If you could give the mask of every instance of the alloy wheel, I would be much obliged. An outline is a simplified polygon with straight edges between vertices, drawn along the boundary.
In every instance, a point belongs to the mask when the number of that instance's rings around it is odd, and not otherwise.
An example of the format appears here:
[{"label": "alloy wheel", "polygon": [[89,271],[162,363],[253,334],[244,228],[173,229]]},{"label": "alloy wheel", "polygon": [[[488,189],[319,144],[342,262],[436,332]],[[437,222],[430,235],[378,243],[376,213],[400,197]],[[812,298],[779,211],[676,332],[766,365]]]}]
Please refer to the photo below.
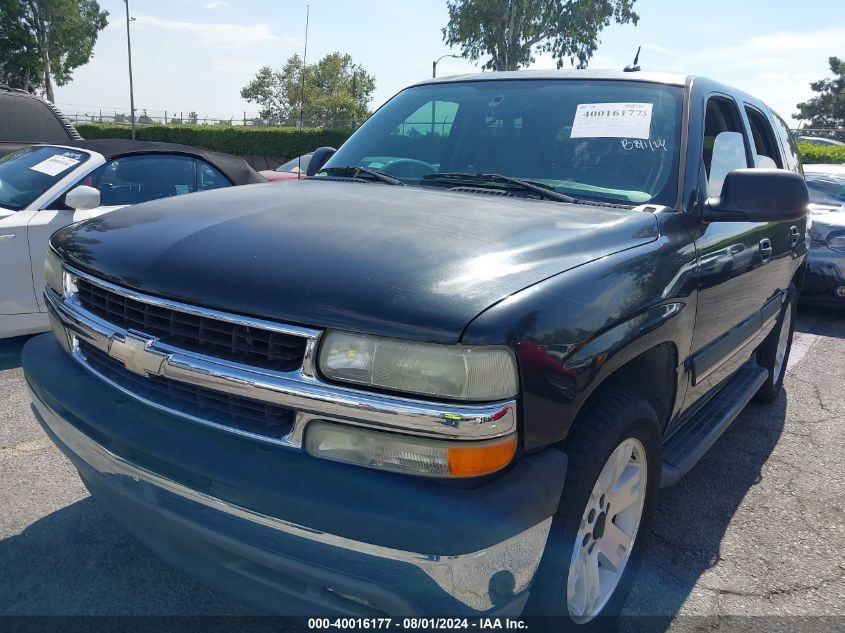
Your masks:
[{"label": "alloy wheel", "polygon": [[647,461],[645,448],[637,438],[626,438],[610,455],[596,481],[583,514],[572,551],[567,582],[567,602],[569,614],[576,623],[585,624],[598,615],[610,599],[624,574],[641,522],[647,487]]}]

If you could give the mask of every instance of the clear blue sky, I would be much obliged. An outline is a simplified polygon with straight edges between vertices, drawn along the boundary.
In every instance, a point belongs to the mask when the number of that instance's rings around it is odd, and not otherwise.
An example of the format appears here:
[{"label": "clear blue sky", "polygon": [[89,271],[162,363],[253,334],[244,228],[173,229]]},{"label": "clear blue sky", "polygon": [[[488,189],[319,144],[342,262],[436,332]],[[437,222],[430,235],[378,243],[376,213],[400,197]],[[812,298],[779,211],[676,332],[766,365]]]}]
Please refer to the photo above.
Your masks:
[{"label": "clear blue sky", "polygon": [[[828,75],[827,58],[832,55],[845,56],[845,2],[838,0],[705,0],[638,0],[635,7],[641,18],[638,26],[611,26],[603,32],[599,49],[589,65],[595,68],[621,68],[630,61],[638,44],[644,45],[640,61],[644,69],[703,74],[753,93],[789,119],[797,102],[810,96],[809,82]],[[256,114],[259,108],[240,99],[239,92],[261,65],[280,66],[294,52],[302,53],[305,16],[305,2],[250,0],[130,0],[132,32],[136,108],[147,108],[149,114],[195,110],[202,117],[225,118]],[[310,62],[334,50],[347,52],[377,78],[377,89],[371,106],[377,107],[402,87],[431,75],[431,60],[451,51],[442,43],[441,29],[447,21],[446,0],[312,0],[308,56]],[[110,12],[110,25],[101,33],[92,62],[76,71],[72,83],[56,90],[57,103],[68,112],[96,112],[97,108],[128,111],[128,82],[126,68],[125,10],[123,0],[100,0],[101,6]],[[438,76],[476,70],[468,61],[446,58],[438,66]],[[544,55],[533,68],[554,68],[554,61]]]}]

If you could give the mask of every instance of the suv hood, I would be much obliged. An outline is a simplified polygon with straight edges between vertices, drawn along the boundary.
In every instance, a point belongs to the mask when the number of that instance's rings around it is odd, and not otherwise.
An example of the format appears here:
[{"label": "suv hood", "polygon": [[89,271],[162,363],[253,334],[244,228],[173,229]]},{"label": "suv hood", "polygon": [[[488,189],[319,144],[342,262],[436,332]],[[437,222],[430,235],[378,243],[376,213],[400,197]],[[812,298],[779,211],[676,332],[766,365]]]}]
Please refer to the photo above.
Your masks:
[{"label": "suv hood", "polygon": [[53,246],[72,265],[113,282],[151,294],[239,314],[316,327],[329,327],[437,342],[455,342],[472,319],[489,306],[530,285],[584,263],[655,240],[659,234],[654,214],[629,209],[565,204],[560,202],[367,183],[304,180],[287,183],[238,187],[141,204],[61,230],[53,236]]}]

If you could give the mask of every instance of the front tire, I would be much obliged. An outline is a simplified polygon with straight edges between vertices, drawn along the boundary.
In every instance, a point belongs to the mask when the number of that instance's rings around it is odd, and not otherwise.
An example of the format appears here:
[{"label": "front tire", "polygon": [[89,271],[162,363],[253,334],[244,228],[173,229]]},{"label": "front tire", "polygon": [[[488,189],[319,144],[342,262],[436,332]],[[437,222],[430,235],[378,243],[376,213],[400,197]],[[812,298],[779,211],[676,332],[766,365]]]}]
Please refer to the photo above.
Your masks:
[{"label": "front tire", "polygon": [[795,324],[797,313],[797,291],[794,284],[790,284],[786,292],[786,298],[777,322],[775,326],[757,350],[757,363],[769,372],[765,382],[754,396],[755,401],[761,403],[769,403],[775,400],[782,386],[785,375],[794,334]]},{"label": "front tire", "polygon": [[529,613],[564,616],[573,630],[591,630],[602,627],[618,615],[630,590],[656,506],[661,471],[662,447],[659,421],[653,407],[640,396],[625,391],[609,391],[593,406],[579,425],[567,449],[569,463],[561,503],[553,521],[546,550],[531,589],[528,608]]}]

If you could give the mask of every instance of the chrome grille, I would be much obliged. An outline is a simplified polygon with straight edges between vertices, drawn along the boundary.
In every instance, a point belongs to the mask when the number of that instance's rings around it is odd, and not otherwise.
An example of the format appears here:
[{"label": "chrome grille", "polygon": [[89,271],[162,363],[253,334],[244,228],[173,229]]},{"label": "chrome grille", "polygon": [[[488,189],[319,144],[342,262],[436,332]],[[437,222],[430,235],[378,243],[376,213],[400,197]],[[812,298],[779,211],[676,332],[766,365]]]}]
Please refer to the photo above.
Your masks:
[{"label": "chrome grille", "polygon": [[122,363],[93,346],[80,341],[79,350],[90,367],[107,379],[134,394],[161,406],[197,418],[257,435],[278,439],[285,437],[292,428],[295,412],[291,409],[182,382],[160,376],[142,376],[126,370]]},{"label": "chrome grille", "polygon": [[178,348],[244,364],[284,372],[293,371],[301,367],[306,349],[306,338],[230,322],[205,316],[200,316],[136,300],[90,282],[79,277],[76,281],[77,299],[82,307],[112,324],[128,330],[132,329],[158,338],[161,342]]}]

